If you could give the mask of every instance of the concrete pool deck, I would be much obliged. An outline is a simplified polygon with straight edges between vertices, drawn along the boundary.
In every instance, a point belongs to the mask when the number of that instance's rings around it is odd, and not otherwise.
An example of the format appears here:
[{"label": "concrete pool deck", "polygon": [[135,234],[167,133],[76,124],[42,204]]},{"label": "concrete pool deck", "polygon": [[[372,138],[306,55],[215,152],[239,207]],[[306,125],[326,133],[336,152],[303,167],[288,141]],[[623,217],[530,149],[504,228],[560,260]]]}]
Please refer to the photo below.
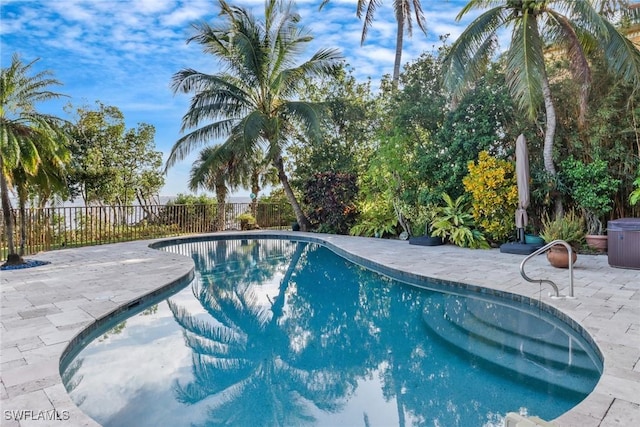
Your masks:
[{"label": "concrete pool deck", "polygon": [[[41,253],[26,258],[52,262],[47,265],[27,269],[0,271],[0,378],[1,426],[99,426],[76,407],[67,394],[59,374],[60,357],[74,337],[97,320],[113,311],[126,306],[129,302],[190,274],[194,266],[190,258],[149,248],[153,240],[61,250]],[[328,245],[382,266],[424,276],[485,287],[538,299],[560,311],[582,326],[595,341],[604,357],[604,372],[596,388],[582,403],[552,422],[559,426],[640,426],[640,270],[610,268],[606,255],[579,255],[574,270],[576,299],[553,299],[548,296],[551,288],[526,282],[520,275],[519,266],[524,256],[501,253],[497,250],[469,250],[450,245],[431,247],[411,245],[404,241],[304,233],[258,231],[250,233],[256,237],[274,235],[305,236],[326,241]],[[533,278],[549,278],[557,282],[563,295],[568,293],[568,271],[552,268],[543,255],[528,261],[526,272]],[[224,232],[214,236],[239,236],[238,232]]]}]

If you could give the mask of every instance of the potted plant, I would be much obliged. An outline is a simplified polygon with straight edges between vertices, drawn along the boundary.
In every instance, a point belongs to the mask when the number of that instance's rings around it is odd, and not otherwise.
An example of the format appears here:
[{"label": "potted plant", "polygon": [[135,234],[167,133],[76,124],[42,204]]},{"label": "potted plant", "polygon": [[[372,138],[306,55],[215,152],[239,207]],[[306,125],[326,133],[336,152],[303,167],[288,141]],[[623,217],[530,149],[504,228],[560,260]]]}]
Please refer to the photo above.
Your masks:
[{"label": "potted plant", "polygon": [[545,242],[543,238],[539,234],[536,228],[535,228],[531,223],[527,225],[525,232],[525,244],[536,245],[543,246]]},{"label": "potted plant", "polygon": [[[581,246],[585,235],[585,230],[584,219],[578,215],[573,210],[566,213],[564,216],[551,220],[546,215],[542,221],[542,230],[540,235],[546,243],[550,243],[556,240],[562,240],[567,242],[572,247],[573,251],[572,261],[574,264],[577,259],[577,254],[576,249]],[[561,245],[554,245],[547,252],[547,258],[553,267],[564,268],[568,268],[569,264],[569,259],[568,252],[565,246]]]},{"label": "potted plant", "polygon": [[533,234],[525,234],[525,244],[537,245],[541,245],[544,244],[544,239],[541,237],[537,235]]},{"label": "potted plant", "polygon": [[246,230],[250,230],[258,228],[257,226],[255,217],[249,213],[245,213],[238,215],[236,219],[240,222],[241,230],[245,231]]},{"label": "potted plant", "polygon": [[562,172],[563,178],[567,185],[571,196],[581,210],[586,221],[587,232],[585,238],[587,245],[592,248],[602,252],[607,249],[608,241],[603,225],[604,216],[613,209],[613,197],[622,181],[611,177],[606,161],[595,159],[588,165],[572,157],[562,162]]},{"label": "potted plant", "polygon": [[415,220],[416,224],[416,235],[409,238],[409,243],[413,245],[430,246],[436,246],[444,244],[444,239],[441,237],[433,235],[433,223],[438,213],[438,207],[434,205],[429,205],[426,207],[421,207],[419,214]]}]

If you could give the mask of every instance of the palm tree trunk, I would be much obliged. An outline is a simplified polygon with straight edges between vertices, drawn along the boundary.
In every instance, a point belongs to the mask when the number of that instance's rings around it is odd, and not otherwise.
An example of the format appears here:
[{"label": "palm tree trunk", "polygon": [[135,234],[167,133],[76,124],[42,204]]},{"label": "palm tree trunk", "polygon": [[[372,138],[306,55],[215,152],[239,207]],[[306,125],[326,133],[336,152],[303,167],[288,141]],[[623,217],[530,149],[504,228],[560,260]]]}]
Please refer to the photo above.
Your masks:
[{"label": "palm tree trunk", "polygon": [[20,238],[18,253],[21,257],[25,255],[26,237],[26,201],[27,197],[26,190],[23,186],[19,186],[18,192],[19,216]]},{"label": "palm tree trunk", "polygon": [[22,263],[22,258],[15,252],[14,231],[14,227],[13,214],[9,197],[8,188],[8,184],[5,176],[2,172],[2,158],[0,155],[0,196],[2,203],[3,218],[5,225],[4,229],[7,239],[8,249],[7,264],[17,264]]},{"label": "palm tree trunk", "polygon": [[281,155],[277,155],[273,160],[273,166],[277,169],[279,178],[282,185],[283,185],[284,191],[292,207],[301,231],[309,231],[311,227],[310,222],[304,214],[294,194],[284,170],[284,163]]},{"label": "palm tree trunk", "polygon": [[224,230],[225,222],[225,217],[227,188],[224,182],[221,186],[219,183],[216,187],[217,210],[216,217],[216,231],[220,231]]},{"label": "palm tree trunk", "polygon": [[[556,126],[556,114],[549,84],[548,77],[545,70],[542,76],[542,89],[544,100],[546,116],[546,126],[543,151],[544,167],[547,172],[555,178],[557,174],[553,161],[553,148]],[[556,218],[562,216],[563,212],[563,206],[561,196],[556,190],[554,197],[555,211]]]},{"label": "palm tree trunk", "polygon": [[401,64],[402,51],[403,47],[404,23],[404,15],[399,11],[396,16],[397,22],[397,31],[396,46],[394,68],[393,72],[392,85],[393,89],[397,89],[399,82],[399,76]]},{"label": "palm tree trunk", "polygon": [[295,251],[292,256],[287,269],[280,283],[278,295],[271,301],[271,310],[273,314],[272,322],[278,323],[283,315],[285,299],[290,283],[291,278],[300,260],[302,255],[307,247],[304,243],[298,242],[296,245]]},{"label": "palm tree trunk", "polygon": [[259,178],[258,174],[254,172],[251,177],[251,189],[252,193],[256,196],[252,199],[251,204],[251,208],[252,214],[257,220],[257,210],[258,196],[259,192],[261,189],[259,185]]}]

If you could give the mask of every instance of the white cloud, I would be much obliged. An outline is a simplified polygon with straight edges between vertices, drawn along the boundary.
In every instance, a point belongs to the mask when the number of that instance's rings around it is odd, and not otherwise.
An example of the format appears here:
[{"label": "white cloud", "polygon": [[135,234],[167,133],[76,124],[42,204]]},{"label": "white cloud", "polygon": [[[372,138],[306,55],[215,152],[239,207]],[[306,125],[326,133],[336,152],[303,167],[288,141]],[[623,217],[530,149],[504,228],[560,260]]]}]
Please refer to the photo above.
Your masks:
[{"label": "white cloud", "polygon": [[183,3],[179,3],[178,6],[169,13],[160,17],[160,22],[164,25],[170,26],[189,25],[191,22],[201,20],[204,16],[213,14],[213,2],[198,0],[196,1],[187,1]]}]

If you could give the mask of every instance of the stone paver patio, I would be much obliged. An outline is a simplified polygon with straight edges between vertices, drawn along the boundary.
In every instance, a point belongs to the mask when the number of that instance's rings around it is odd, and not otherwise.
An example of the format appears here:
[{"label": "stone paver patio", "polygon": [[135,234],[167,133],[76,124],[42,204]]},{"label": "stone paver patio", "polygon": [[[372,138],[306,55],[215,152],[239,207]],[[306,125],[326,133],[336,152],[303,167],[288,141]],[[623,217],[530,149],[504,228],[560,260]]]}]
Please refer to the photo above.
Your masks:
[{"label": "stone paver patio", "polygon": [[[74,337],[102,317],[127,305],[131,301],[191,275],[194,266],[190,258],[149,248],[150,240],[39,253],[29,258],[52,262],[48,265],[27,269],[0,272],[1,309],[0,316],[0,359],[2,426],[95,426],[99,425],[77,408],[67,394],[59,374],[60,357]],[[553,299],[548,296],[551,289],[524,281],[518,271],[523,256],[501,253],[497,250],[468,250],[449,245],[434,247],[415,246],[403,241],[316,234],[277,232],[251,232],[253,236],[274,235],[304,236],[322,240],[330,247],[382,266],[424,276],[481,286],[534,298],[554,307],[585,328],[604,356],[604,372],[594,391],[579,405],[552,422],[559,426],[640,426],[640,270],[611,268],[605,255],[580,255],[575,266],[575,299]],[[549,278],[558,283],[562,294],[568,294],[568,271],[551,268],[543,255],[532,259],[527,265],[527,273],[533,278]],[[238,231],[215,235],[239,236]]]}]

